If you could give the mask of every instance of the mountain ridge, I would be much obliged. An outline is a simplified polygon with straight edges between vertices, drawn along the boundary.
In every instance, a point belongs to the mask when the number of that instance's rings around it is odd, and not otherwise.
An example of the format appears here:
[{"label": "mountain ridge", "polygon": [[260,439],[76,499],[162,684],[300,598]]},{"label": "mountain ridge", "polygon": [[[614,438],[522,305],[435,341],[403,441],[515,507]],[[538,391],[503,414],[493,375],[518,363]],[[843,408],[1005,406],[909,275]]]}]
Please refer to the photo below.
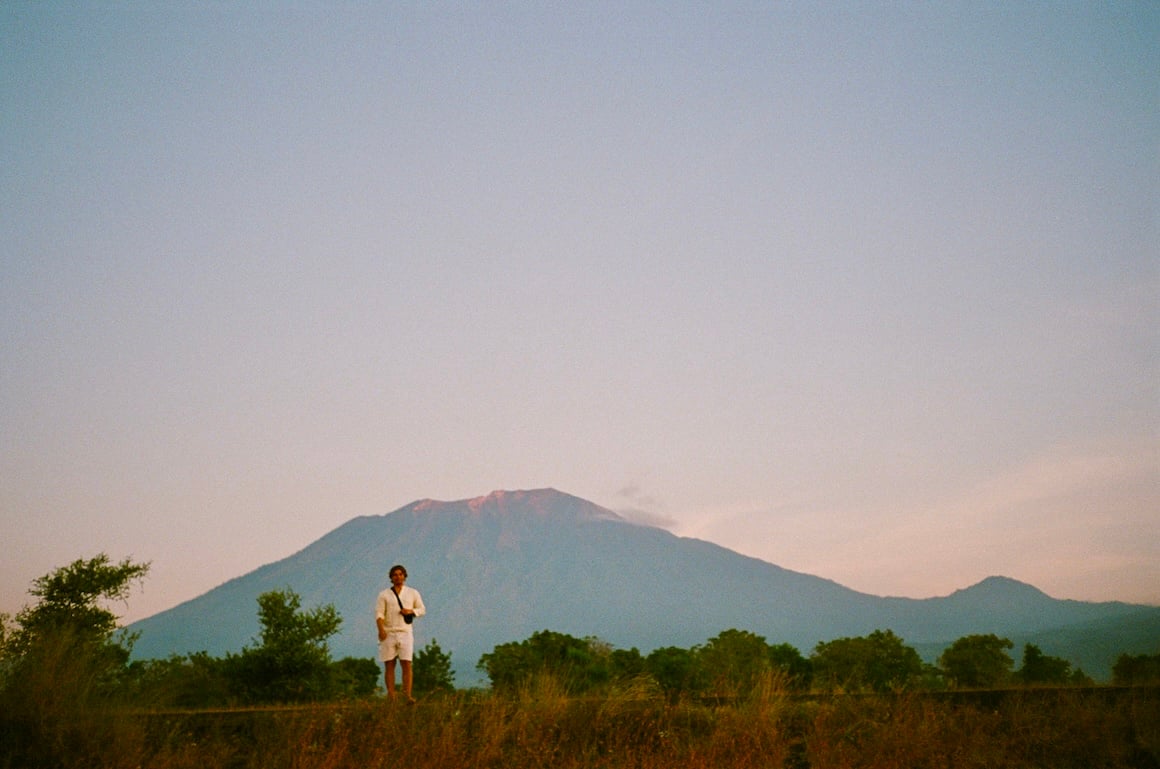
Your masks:
[{"label": "mountain ridge", "polygon": [[[448,502],[423,498],[386,514],[355,517],[292,555],[230,580],[198,597],[130,625],[140,635],[134,653],[138,659],[204,651],[217,655],[239,650],[257,636],[256,598],[265,591],[292,588],[306,606],[333,604],[345,620],[330,646],[337,657],[374,655],[373,602],[392,563],[405,563],[430,612],[416,627],[417,645],[434,638],[452,655],[460,685],[471,683],[476,660],[502,642],[519,641],[545,628],[579,637],[596,636],[620,648],[691,647],[731,628],[753,631],[774,643],[790,643],[806,653],[818,642],[889,628],[915,647],[930,650],[968,634],[992,632],[1015,639],[1073,626],[1096,628],[1142,610],[1140,622],[1160,613],[1160,608],[1054,599],[1032,586],[1004,577],[991,577],[942,597],[919,599],[872,596],[825,578],[794,571],[711,543],[628,521],[611,510],[552,488],[526,491],[494,491],[484,496]],[[1108,674],[1113,661],[1078,655],[1071,661],[1097,677]],[[1130,622],[1118,632],[1134,638]]]}]

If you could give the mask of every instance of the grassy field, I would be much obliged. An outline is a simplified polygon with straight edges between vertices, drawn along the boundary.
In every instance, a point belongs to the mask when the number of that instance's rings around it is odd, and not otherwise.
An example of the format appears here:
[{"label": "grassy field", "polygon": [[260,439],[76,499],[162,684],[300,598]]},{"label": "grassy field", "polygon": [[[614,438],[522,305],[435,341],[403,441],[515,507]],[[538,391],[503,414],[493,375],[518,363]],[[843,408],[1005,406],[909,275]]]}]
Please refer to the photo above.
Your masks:
[{"label": "grassy field", "polygon": [[242,769],[315,769],[407,767],[413,769],[588,767],[611,769],[807,767],[819,769],[855,767],[900,768],[1015,767],[1097,769],[1101,767],[1160,768],[1160,690],[1107,688],[1022,690],[943,696],[931,694],[800,696],[770,690],[739,702],[667,702],[647,689],[626,689],[611,697],[578,699],[564,696],[549,682],[542,682],[513,698],[466,692],[408,705],[379,700],[342,705],[244,710],[140,712],[111,709],[75,714],[58,724],[42,724],[36,755],[0,756],[0,766],[204,769],[227,767]]}]

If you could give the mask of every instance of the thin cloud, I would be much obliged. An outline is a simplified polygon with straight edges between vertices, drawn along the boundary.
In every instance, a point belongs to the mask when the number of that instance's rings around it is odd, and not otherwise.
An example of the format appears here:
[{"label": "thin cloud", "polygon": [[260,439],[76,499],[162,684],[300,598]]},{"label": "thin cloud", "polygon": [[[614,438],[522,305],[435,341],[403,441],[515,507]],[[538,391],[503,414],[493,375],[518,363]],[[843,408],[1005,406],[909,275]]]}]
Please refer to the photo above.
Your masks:
[{"label": "thin cloud", "polygon": [[677,525],[677,521],[672,517],[658,510],[661,504],[657,499],[643,492],[641,486],[636,483],[629,483],[620,489],[617,494],[618,499],[623,500],[623,504],[618,504],[615,511],[629,522],[640,525],[671,529]]}]

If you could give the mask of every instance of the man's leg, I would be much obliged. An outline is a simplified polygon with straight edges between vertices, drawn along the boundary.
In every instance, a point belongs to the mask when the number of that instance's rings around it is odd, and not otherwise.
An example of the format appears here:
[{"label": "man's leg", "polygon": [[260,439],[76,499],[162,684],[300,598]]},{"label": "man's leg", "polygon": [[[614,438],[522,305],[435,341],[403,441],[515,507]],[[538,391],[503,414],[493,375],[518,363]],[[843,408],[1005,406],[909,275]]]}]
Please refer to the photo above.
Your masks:
[{"label": "man's leg", "polygon": [[[385,672],[384,676],[388,697],[393,698],[395,694],[395,673],[396,659],[384,661],[384,666]],[[406,665],[404,669],[405,672],[410,665]]]},{"label": "man's leg", "polygon": [[400,660],[402,676],[403,691],[408,701],[412,701],[412,682],[413,678],[412,673],[412,662],[409,660]]}]

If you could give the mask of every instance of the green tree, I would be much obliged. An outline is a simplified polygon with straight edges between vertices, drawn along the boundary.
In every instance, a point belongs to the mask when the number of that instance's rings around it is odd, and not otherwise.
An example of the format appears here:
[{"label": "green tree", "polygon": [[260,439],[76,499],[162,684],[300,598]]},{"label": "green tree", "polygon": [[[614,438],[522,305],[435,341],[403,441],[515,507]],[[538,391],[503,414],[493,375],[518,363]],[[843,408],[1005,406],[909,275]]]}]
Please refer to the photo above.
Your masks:
[{"label": "green tree", "polygon": [[1113,666],[1113,681],[1116,685],[1125,686],[1134,686],[1160,683],[1160,654],[1152,655],[1138,655],[1120,654]]},{"label": "green tree", "polygon": [[306,611],[302,610],[300,596],[289,588],[263,593],[258,599],[261,629],[257,645],[244,648],[240,654],[227,656],[226,669],[240,696],[247,701],[272,702],[295,702],[325,699],[334,695],[328,639],[339,631],[342,620],[333,605],[328,604]]},{"label": "green tree", "polygon": [[374,695],[382,678],[383,671],[380,664],[376,659],[366,658],[345,657],[330,664],[330,691],[332,696],[345,699],[356,698],[366,698]]},{"label": "green tree", "polygon": [[[16,614],[13,625],[4,619],[3,643],[0,650],[3,660],[0,671],[10,681],[63,674],[67,667],[69,680],[52,684],[56,691],[68,690],[66,684],[85,685],[90,694],[102,689],[106,692],[125,669],[133,638],[117,632],[118,616],[107,606],[110,602],[127,600],[134,584],[142,581],[150,566],[146,563],[135,563],[128,558],[115,565],[104,553],[87,560],[81,559],[36,579],[28,593],[39,600]],[[73,691],[69,696],[75,699],[81,693]]]},{"label": "green tree", "polygon": [[699,692],[705,687],[705,679],[696,655],[692,650],[676,647],[663,647],[651,651],[644,661],[644,670],[651,676],[670,699],[675,699],[682,695],[691,695]]},{"label": "green tree", "polygon": [[622,680],[634,678],[646,674],[644,657],[636,647],[627,650],[617,649],[612,650],[609,656],[610,675],[613,680]]},{"label": "green tree", "polygon": [[1062,658],[1045,655],[1038,646],[1031,644],[1025,644],[1023,652],[1022,665],[1018,673],[1019,679],[1025,684],[1054,684],[1061,685],[1071,682],[1073,675],[1070,662]]},{"label": "green tree", "polygon": [[454,673],[450,654],[443,651],[434,637],[427,645],[415,653],[413,689],[417,693],[448,693],[454,691]]},{"label": "green tree", "polygon": [[808,689],[812,677],[812,663],[802,655],[799,649],[788,643],[769,646],[769,658],[773,668],[788,675],[790,686],[795,689]]},{"label": "green tree", "polygon": [[771,670],[770,648],[764,638],[749,631],[730,629],[722,632],[696,649],[698,663],[702,666],[709,681],[710,690],[716,695],[745,695],[751,692],[762,676]]},{"label": "green tree", "polygon": [[827,685],[885,692],[913,686],[922,676],[923,666],[918,653],[890,630],[876,630],[867,637],[843,638],[817,644],[811,656],[815,677]]},{"label": "green tree", "polygon": [[982,635],[971,635],[959,638],[939,656],[939,666],[946,677],[954,686],[966,688],[984,688],[998,686],[1009,680],[1014,661],[1006,651],[1014,646],[1012,641],[992,634]]},{"label": "green tree", "polygon": [[[224,659],[212,657],[202,651],[185,656],[175,655],[163,660],[139,660],[132,663],[129,670],[133,689],[133,701],[138,704],[154,707],[204,708],[232,706],[246,702],[275,701],[279,698],[272,694],[251,690],[252,682],[243,676],[243,662],[237,656]],[[375,694],[382,676],[380,664],[375,659],[347,657],[330,663],[325,670],[319,672],[315,688],[318,699],[345,699],[368,698]]]},{"label": "green tree", "polygon": [[133,699],[137,704],[154,707],[170,707],[193,708],[224,707],[235,704],[236,696],[227,673],[225,660],[210,656],[205,650],[187,655],[173,655],[164,659],[136,660],[128,667],[133,690]]},{"label": "green tree", "polygon": [[133,584],[142,580],[149,566],[127,560],[115,564],[103,553],[91,559],[76,561],[35,580],[29,593],[39,600],[17,613],[12,624],[5,618],[0,659],[0,742],[6,749],[6,766],[52,766],[90,750],[113,721],[103,718],[104,707],[122,694],[131,639],[117,633],[117,615],[106,605],[110,602],[127,600]]},{"label": "green tree", "polygon": [[583,693],[607,684],[611,678],[611,647],[600,639],[592,637],[582,639],[543,629],[521,642],[511,642],[494,647],[493,651],[481,656],[476,668],[487,674],[493,688],[502,691],[512,691],[542,675],[552,676],[570,694]]},{"label": "green tree", "polygon": [[[23,608],[15,617],[17,628],[7,636],[5,647],[7,653],[17,656],[27,653],[32,647],[65,636],[77,643],[86,644],[112,652],[114,657],[127,658],[129,649],[114,639],[118,618],[106,605],[112,601],[126,601],[134,584],[142,581],[149,568],[148,563],[135,563],[128,559],[114,565],[106,554],[100,554],[91,559],[75,561],[35,580],[29,594],[39,599],[33,606]],[[120,639],[127,643],[130,639]]]},{"label": "green tree", "polygon": [[0,612],[0,661],[2,661],[6,656],[10,647],[11,640],[15,631],[11,615],[4,612]]}]

